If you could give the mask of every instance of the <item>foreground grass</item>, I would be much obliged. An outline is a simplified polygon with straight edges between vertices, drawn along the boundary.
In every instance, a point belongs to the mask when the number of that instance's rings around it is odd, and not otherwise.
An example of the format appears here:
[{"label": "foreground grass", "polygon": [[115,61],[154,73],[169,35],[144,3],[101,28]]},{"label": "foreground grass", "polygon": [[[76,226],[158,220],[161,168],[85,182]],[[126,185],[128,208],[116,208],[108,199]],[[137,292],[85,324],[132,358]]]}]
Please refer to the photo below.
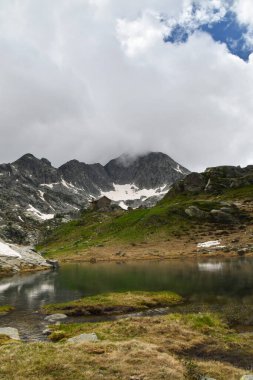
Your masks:
[{"label": "foreground grass", "polygon": [[51,304],[43,306],[43,311],[48,314],[63,313],[70,316],[77,315],[83,315],[92,314],[96,315],[101,314],[122,314],[127,312],[140,311],[157,307],[164,307],[178,304],[182,302],[182,297],[174,293],[166,291],[160,292],[147,292],[135,291],[137,292],[115,293],[107,293],[83,298],[79,300],[57,304]]},{"label": "foreground grass", "polygon": [[[0,379],[63,380],[89,379],[158,380],[197,380],[205,376],[221,380],[239,380],[242,375],[249,373],[249,369],[252,364],[253,346],[252,336],[246,334],[242,336],[229,329],[226,324],[219,315],[210,313],[181,315],[177,314],[149,318],[134,318],[100,323],[66,324],[52,327],[53,331],[52,336],[60,331],[62,335],[61,342],[57,343],[30,343],[6,344],[0,347]],[[84,332],[90,333],[95,332],[101,340],[96,343],[85,343],[76,345],[63,342],[68,338]]]},{"label": "foreground grass", "polygon": [[0,317],[1,315],[1,314],[5,314],[10,312],[14,310],[14,307],[13,307],[9,305],[2,305],[4,306],[0,306]]}]

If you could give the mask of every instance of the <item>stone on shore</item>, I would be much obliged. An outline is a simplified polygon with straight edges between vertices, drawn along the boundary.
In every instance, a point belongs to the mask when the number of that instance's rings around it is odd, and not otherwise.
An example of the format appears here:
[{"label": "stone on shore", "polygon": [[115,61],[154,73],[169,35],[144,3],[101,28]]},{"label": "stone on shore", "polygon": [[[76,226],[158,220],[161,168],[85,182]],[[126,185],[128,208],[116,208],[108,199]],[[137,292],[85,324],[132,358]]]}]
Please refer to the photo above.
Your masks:
[{"label": "stone on shore", "polygon": [[78,344],[79,343],[95,342],[100,341],[95,333],[90,333],[88,334],[82,334],[68,339],[67,342],[70,343]]},{"label": "stone on shore", "polygon": [[18,330],[16,328],[8,327],[2,327],[4,328],[0,328],[0,335],[4,335],[9,337],[11,339],[16,340],[20,340],[20,338]]},{"label": "stone on shore", "polygon": [[15,245],[5,242],[0,239],[0,272],[5,273],[9,273],[7,272],[13,273],[18,272],[24,270],[36,270],[47,269],[52,268],[52,264],[48,263],[39,253],[35,252],[32,247]]},{"label": "stone on shore", "polygon": [[57,322],[61,320],[63,320],[67,318],[67,315],[60,313],[56,313],[58,314],[47,315],[49,316],[45,317],[45,320],[51,323],[53,323]]}]

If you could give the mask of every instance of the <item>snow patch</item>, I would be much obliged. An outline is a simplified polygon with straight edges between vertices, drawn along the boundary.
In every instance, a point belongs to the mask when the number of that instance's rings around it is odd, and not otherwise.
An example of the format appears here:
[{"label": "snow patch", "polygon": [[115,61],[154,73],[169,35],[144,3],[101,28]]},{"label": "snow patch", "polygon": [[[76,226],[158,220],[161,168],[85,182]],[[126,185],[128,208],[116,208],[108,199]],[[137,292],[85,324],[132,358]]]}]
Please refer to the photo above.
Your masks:
[{"label": "snow patch", "polygon": [[51,189],[54,187],[52,186],[59,184],[57,183],[52,183],[50,184],[40,184],[40,186],[49,187]]},{"label": "snow patch", "polygon": [[120,207],[125,210],[128,210],[128,207],[122,200],[119,204]]},{"label": "snow patch", "polygon": [[114,188],[114,190],[106,192],[101,192],[101,196],[105,196],[113,201],[119,202],[120,201],[133,200],[137,200],[143,198],[148,198],[153,196],[164,195],[168,192],[164,190],[167,185],[164,185],[155,189],[139,189],[136,185],[132,184],[128,184],[122,185],[113,184]]},{"label": "snow patch", "polygon": [[69,189],[70,189],[70,187],[68,183],[62,178],[61,182],[63,186]]},{"label": "snow patch", "polygon": [[179,163],[175,169],[174,167],[174,170],[182,174],[186,174],[181,170]]},{"label": "snow patch", "polygon": [[28,207],[27,211],[32,213],[35,216],[43,220],[49,220],[54,218],[54,214],[45,214],[41,212],[31,205],[29,203],[29,209]]},{"label": "snow patch", "polygon": [[14,250],[7,244],[6,243],[0,242],[0,257],[3,256],[19,258],[21,258],[21,256],[18,252]]},{"label": "snow patch", "polygon": [[209,241],[201,243],[198,243],[197,246],[199,248],[208,248],[218,246],[220,245],[220,241],[216,240],[218,241]]},{"label": "snow patch", "polygon": [[39,193],[39,197],[45,202],[44,196],[44,192],[40,190],[38,191]]}]

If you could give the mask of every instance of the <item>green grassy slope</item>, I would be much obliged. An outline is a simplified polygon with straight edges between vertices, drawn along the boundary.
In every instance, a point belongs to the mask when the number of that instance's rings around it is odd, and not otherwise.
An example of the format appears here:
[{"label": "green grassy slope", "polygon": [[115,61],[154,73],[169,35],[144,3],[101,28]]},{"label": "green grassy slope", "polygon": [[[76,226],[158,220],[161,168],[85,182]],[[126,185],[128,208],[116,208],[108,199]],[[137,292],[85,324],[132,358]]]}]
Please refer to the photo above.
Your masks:
[{"label": "green grassy slope", "polygon": [[[135,244],[141,242],[151,242],[157,239],[161,239],[173,237],[178,237],[189,234],[200,224],[212,224],[212,221],[205,221],[195,218],[190,217],[184,212],[188,207],[195,206],[204,211],[209,212],[214,209],[219,210],[225,205],[220,202],[242,199],[252,198],[253,190],[253,185],[236,189],[226,190],[220,196],[202,193],[194,195],[188,194],[182,194],[174,196],[166,196],[161,202],[151,209],[140,209],[128,211],[117,211],[105,213],[101,213],[87,210],[82,213],[79,219],[61,225],[55,229],[49,231],[44,241],[38,246],[38,250],[44,251],[49,256],[59,256],[75,250],[84,250],[88,248],[96,246],[111,245],[119,243]],[[245,215],[238,213],[239,220],[243,220]]]}]

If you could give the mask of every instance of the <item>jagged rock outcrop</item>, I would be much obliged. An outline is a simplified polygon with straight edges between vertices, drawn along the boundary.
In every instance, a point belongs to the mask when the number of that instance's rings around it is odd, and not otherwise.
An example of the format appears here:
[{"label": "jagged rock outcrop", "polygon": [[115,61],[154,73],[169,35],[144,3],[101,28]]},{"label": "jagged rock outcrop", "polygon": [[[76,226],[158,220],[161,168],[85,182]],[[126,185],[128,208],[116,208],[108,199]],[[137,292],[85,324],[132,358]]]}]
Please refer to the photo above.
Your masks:
[{"label": "jagged rock outcrop", "polygon": [[228,189],[233,189],[251,185],[253,184],[253,165],[250,165],[244,168],[231,166],[221,166],[219,167],[207,168],[205,172],[201,173],[197,173],[193,172],[186,176],[184,179],[180,180],[173,185],[168,194],[168,196],[172,196],[176,194],[182,193],[197,194],[203,192],[211,194],[220,194],[224,191]]}]

